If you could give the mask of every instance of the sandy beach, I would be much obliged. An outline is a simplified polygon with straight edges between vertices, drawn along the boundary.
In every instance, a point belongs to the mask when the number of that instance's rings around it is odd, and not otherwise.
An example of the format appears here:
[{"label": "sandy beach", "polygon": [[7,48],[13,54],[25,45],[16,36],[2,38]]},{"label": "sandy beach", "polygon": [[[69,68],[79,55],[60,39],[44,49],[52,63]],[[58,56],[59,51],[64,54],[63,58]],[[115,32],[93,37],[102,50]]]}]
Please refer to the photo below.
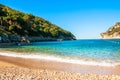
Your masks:
[{"label": "sandy beach", "polygon": [[38,59],[33,59],[17,57],[7,56],[0,55],[0,80],[120,80],[120,68],[118,67],[102,67],[98,66],[82,65],[67,63],[54,61],[50,60]]}]

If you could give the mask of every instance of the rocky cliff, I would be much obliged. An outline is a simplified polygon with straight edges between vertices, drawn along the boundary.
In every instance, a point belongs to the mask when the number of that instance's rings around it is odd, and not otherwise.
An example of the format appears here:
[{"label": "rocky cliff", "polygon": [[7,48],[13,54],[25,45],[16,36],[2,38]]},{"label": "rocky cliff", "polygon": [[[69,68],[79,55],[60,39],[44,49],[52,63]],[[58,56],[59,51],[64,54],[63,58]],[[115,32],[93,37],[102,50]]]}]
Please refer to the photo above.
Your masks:
[{"label": "rocky cliff", "polygon": [[119,39],[120,37],[120,22],[117,22],[114,26],[110,27],[106,32],[100,34],[100,37],[104,39]]}]

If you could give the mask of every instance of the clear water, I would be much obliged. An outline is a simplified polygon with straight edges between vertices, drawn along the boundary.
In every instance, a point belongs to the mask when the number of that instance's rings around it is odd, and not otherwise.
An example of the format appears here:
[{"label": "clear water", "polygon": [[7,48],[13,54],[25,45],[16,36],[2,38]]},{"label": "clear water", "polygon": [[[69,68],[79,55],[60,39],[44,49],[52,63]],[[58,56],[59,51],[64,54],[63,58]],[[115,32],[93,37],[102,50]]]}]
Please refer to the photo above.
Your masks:
[{"label": "clear water", "polygon": [[0,49],[14,52],[20,52],[22,54],[35,54],[39,55],[43,54],[47,55],[60,56],[58,57],[74,60],[90,61],[99,62],[104,62],[114,64],[120,65],[120,40],[116,39],[118,40],[101,40],[97,39],[99,40],[81,40],[69,41],[53,42],[39,42],[31,43],[30,45],[22,46],[5,46],[0,48]]}]

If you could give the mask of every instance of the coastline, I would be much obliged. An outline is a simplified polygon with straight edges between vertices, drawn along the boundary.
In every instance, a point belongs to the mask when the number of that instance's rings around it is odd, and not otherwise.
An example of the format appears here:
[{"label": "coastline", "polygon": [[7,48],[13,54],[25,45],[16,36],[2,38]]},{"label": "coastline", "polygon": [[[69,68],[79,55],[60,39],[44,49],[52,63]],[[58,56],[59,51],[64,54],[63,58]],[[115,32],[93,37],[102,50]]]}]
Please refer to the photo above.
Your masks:
[{"label": "coastline", "polygon": [[90,72],[97,74],[115,74],[120,75],[120,67],[118,66],[111,66],[113,65],[109,66],[111,65],[105,66],[107,65],[99,66],[101,65],[96,65],[86,64],[88,65],[81,63],[80,65],[80,61],[78,64],[78,62],[74,62],[74,64],[71,60],[71,62],[67,61],[61,59],[56,57],[56,58],[52,56],[44,56],[46,55],[42,56],[32,55],[27,55],[15,54],[15,52],[12,53],[4,52],[1,51],[0,54],[0,61],[4,61],[10,63],[23,67],[35,68],[48,69],[56,70],[65,71],[77,72],[86,73],[92,73]]},{"label": "coastline", "polygon": [[[11,56],[4,55],[0,55],[0,72],[2,71],[2,73],[0,73],[0,78],[2,79],[2,77],[6,75],[3,74],[9,75],[7,73],[11,72],[12,70],[12,69],[17,71],[20,74],[18,74],[15,72],[10,73],[12,77],[12,74],[16,73],[16,77],[17,76],[21,74],[25,74],[23,75],[29,74],[27,75],[32,74],[27,72],[31,72],[36,75],[33,76],[37,76],[42,78],[40,79],[44,79],[46,76],[50,76],[46,78],[49,79],[58,78],[57,80],[61,80],[59,78],[62,77],[60,78],[64,80],[68,80],[85,79],[93,79],[98,80],[100,78],[104,80],[108,79],[112,80],[116,80],[120,79],[120,68],[118,67],[113,67],[97,66],[86,65],[74,64],[70,63],[62,62],[51,60],[43,59],[27,58]],[[40,74],[42,70],[42,77],[39,75],[38,74],[39,72]],[[54,77],[50,77],[51,73]],[[84,76],[88,76],[87,78],[83,78],[81,77],[86,77]],[[23,72],[20,71],[23,70]],[[29,75],[28,78],[30,78]],[[36,73],[37,71],[37,75]],[[21,78],[20,76],[19,78]],[[7,70],[8,69],[10,70]],[[65,78],[67,79],[64,79]]]},{"label": "coastline", "polygon": [[89,65],[94,66],[109,67],[115,67],[120,65],[120,62],[114,63],[102,61],[100,62],[92,60],[92,61],[85,60],[81,60],[75,59],[68,57],[63,57],[55,55],[41,54],[38,55],[37,53],[33,54],[26,54],[22,53],[22,54],[19,52],[15,52],[7,51],[0,50],[1,51],[0,54],[0,55],[4,56],[13,57],[23,58],[28,59],[39,59],[37,60],[41,59],[51,61],[61,62],[66,63],[73,64],[86,65],[91,66]]}]

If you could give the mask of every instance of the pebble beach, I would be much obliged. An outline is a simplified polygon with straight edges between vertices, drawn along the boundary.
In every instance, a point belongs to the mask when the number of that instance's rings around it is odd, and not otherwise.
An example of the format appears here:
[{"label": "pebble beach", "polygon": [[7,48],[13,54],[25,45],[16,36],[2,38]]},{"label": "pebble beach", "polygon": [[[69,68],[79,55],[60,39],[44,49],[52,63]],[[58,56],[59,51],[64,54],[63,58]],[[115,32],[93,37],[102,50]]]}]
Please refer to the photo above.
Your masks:
[{"label": "pebble beach", "polygon": [[86,73],[75,72],[65,71],[47,69],[47,68],[45,69],[37,68],[23,67],[16,65],[12,63],[9,63],[4,61],[0,61],[0,80],[120,80],[120,75],[108,74],[110,75],[106,74],[108,75],[104,74],[100,74]]}]

